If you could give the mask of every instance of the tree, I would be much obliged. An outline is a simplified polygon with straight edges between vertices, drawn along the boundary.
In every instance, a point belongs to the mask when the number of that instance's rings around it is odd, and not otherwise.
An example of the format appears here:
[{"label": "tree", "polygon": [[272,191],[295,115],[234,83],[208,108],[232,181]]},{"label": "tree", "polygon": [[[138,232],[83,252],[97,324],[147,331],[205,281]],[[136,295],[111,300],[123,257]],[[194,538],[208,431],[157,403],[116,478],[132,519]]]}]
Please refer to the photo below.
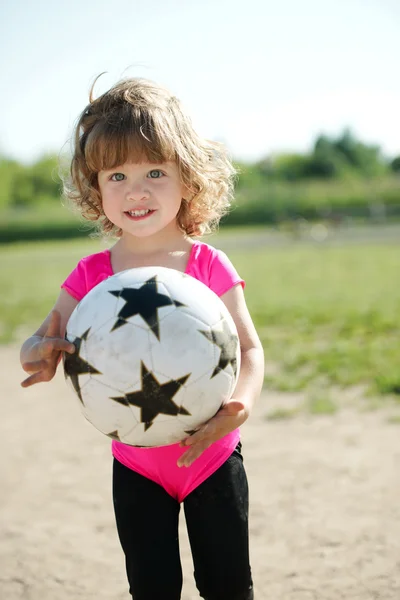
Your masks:
[{"label": "tree", "polygon": [[18,162],[4,156],[0,158],[0,208],[7,208],[11,206],[12,202],[12,191],[14,184],[14,182],[18,180],[23,168]]},{"label": "tree", "polygon": [[309,172],[310,166],[310,156],[294,153],[290,154],[281,154],[275,157],[272,163],[271,173],[275,178],[290,181],[296,181],[305,177],[306,177]]},{"label": "tree", "polygon": [[338,152],[334,142],[330,140],[327,136],[321,135],[316,139],[310,162],[309,170],[307,175],[311,177],[330,178],[338,177],[344,174],[347,166],[345,157]]},{"label": "tree", "polygon": [[366,176],[375,176],[383,173],[388,169],[381,155],[379,146],[365,144],[357,140],[353,135],[349,129],[345,129],[341,136],[333,143],[338,152],[342,154],[346,159],[351,167]]},{"label": "tree", "polygon": [[391,161],[390,166],[391,170],[395,172],[400,174],[400,156],[397,156]]},{"label": "tree", "polygon": [[12,205],[18,207],[26,207],[59,198],[61,190],[61,182],[58,176],[58,162],[56,157],[52,156],[45,156],[32,165],[21,168],[18,176],[13,179],[10,192],[11,192],[10,200]]}]

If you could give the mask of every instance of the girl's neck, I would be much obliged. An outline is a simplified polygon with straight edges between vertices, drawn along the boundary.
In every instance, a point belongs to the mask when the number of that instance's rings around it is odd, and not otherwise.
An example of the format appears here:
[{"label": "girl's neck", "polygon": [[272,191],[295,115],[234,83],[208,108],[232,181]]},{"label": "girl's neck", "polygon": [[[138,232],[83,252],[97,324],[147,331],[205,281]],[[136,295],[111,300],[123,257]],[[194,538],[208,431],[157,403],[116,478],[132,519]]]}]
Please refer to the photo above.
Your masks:
[{"label": "girl's neck", "polygon": [[132,236],[122,236],[118,242],[110,249],[110,257],[112,268],[114,273],[127,269],[144,266],[162,266],[172,268],[185,273],[189,260],[191,251],[194,241],[183,234],[179,231],[179,236],[169,237],[162,240],[158,234],[153,241],[150,237],[142,238],[132,238]]},{"label": "girl's neck", "polygon": [[181,231],[178,229],[171,231],[160,232],[153,236],[137,237],[123,233],[121,237],[114,247],[118,252],[143,256],[173,252],[173,251],[188,247],[193,242]]}]

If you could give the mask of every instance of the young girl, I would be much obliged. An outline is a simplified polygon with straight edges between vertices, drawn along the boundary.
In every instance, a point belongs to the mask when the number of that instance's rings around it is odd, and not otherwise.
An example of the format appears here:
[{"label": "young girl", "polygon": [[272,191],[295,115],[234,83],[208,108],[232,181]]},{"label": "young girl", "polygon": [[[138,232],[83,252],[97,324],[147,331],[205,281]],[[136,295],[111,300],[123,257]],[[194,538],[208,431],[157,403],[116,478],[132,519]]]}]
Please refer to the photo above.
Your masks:
[{"label": "young girl", "polygon": [[111,248],[83,258],[64,282],[54,308],[36,332],[22,345],[21,364],[29,376],[22,383],[23,388],[53,378],[62,352],[74,353],[75,347],[64,339],[66,324],[75,306],[95,285],[115,273],[129,268],[157,265],[185,272],[200,280],[220,296],[232,315],[238,330],[241,348],[241,370],[234,396],[214,417],[181,443],[157,448],[135,448],[113,440],[113,497],[118,533],[125,556],[130,593],[135,600],[180,600],[182,577],[178,537],[178,513],[183,502],[193,559],[196,584],[201,596],[207,600],[253,600],[253,592],[248,543],[248,486],[242,460],[238,428],[244,423],[261,389],[263,378],[263,351],[245,302],[243,291],[244,283],[225,254],[195,239],[216,225],[229,206],[234,171],[223,149],[198,137],[176,98],[159,86],[146,80],[130,79],[119,83],[94,101],[92,95],[76,126],[70,185],[66,191],[87,219],[97,220],[103,232],[114,235],[118,240]]}]

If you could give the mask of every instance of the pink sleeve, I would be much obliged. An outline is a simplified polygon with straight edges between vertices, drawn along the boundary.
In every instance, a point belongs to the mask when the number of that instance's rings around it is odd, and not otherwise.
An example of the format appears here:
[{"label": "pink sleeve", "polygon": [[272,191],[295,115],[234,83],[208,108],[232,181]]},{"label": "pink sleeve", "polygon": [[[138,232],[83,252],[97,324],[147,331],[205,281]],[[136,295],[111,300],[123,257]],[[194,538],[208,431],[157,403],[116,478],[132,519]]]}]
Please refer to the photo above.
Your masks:
[{"label": "pink sleeve", "polygon": [[73,297],[79,301],[95,286],[113,274],[110,259],[109,249],[82,258],[61,286],[64,289]]},{"label": "pink sleeve", "polygon": [[82,299],[87,293],[86,261],[83,259],[79,261],[79,262],[75,268],[68,276],[64,282],[62,283],[61,288],[66,290],[70,295],[78,301],[82,300]]},{"label": "pink sleeve", "polygon": [[215,292],[218,296],[222,296],[224,294],[237,284],[239,284],[244,288],[245,284],[244,280],[239,275],[230,260],[224,252],[213,248],[213,252],[211,254],[209,266],[209,286],[211,290]]}]

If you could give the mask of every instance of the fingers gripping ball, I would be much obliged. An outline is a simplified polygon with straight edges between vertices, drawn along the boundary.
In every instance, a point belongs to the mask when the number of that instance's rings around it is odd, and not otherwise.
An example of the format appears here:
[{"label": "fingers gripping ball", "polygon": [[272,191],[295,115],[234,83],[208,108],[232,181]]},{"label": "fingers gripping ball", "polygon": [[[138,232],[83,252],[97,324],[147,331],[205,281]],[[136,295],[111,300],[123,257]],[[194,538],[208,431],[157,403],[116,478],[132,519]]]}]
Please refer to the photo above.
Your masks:
[{"label": "fingers gripping ball", "polygon": [[107,279],[91,290],[76,307],[67,324],[66,338],[75,345],[76,353],[64,355],[64,370],[66,379],[78,399],[83,414],[93,426],[110,437],[135,446],[161,446],[181,441],[200,425],[212,417],[231,396],[235,387],[239,370],[240,352],[238,337],[234,322],[224,303],[207,286],[190,276],[171,269],[159,267],[144,267],[121,272]]}]

